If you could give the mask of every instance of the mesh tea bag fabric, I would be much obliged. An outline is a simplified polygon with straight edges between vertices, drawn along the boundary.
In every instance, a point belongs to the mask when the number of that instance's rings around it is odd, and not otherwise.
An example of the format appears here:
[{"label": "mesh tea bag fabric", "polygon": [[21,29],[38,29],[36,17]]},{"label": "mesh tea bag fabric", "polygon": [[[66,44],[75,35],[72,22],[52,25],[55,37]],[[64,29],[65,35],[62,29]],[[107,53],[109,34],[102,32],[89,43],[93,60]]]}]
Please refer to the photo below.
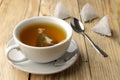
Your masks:
[{"label": "mesh tea bag fabric", "polygon": [[55,8],[54,15],[54,16],[58,18],[63,19],[70,17],[71,17],[71,15],[70,11],[66,8],[62,2],[58,2]]},{"label": "mesh tea bag fabric", "polygon": [[112,34],[111,35],[111,30],[109,25],[108,16],[104,16],[98,23],[98,24],[95,25],[92,29],[93,31],[102,35],[111,36]]},{"label": "mesh tea bag fabric", "polygon": [[87,22],[92,20],[98,17],[98,16],[93,7],[88,3],[86,3],[83,7],[80,13],[81,17],[83,22]]}]

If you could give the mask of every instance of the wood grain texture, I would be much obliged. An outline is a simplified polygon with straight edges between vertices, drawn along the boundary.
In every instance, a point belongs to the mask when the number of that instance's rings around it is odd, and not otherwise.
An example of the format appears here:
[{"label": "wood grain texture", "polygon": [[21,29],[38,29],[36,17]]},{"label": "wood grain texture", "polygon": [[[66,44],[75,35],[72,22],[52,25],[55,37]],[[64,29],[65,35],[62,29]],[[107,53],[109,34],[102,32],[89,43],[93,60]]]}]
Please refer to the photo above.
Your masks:
[{"label": "wood grain texture", "polygon": [[[79,0],[79,8],[81,11],[82,7],[86,2],[88,2],[94,7],[97,12],[99,16],[99,18],[89,23],[86,23],[84,24],[86,29],[86,33],[92,38],[94,42],[102,48],[109,56],[108,58],[104,58],[99,55],[93,48],[86,39],[86,45],[88,53],[89,59],[90,68],[92,79],[93,80],[119,80],[120,78],[119,73],[120,75],[120,67],[119,69],[120,63],[119,64],[120,60],[120,53],[119,55],[120,49],[119,51],[120,47],[119,41],[120,37],[120,32],[118,18],[119,20],[118,16],[119,17],[118,15],[120,14],[119,10],[119,6],[120,2],[119,0],[114,1],[112,0],[90,0],[82,1],[84,0]],[[110,37],[101,36],[98,34],[94,33],[91,29],[103,16],[107,15],[109,16],[110,28],[112,29],[113,35],[114,36]],[[84,4],[82,5],[81,4],[81,3]]]},{"label": "wood grain texture", "polygon": [[28,80],[29,73],[26,73],[15,68],[9,63],[5,55],[5,50],[7,42],[12,38],[12,33],[13,29],[17,23],[25,18],[31,17],[33,16],[37,16],[38,14],[39,2],[38,0],[34,0],[34,3],[33,0],[28,0],[30,1],[26,0],[3,0],[3,1],[0,7],[0,34],[1,32],[0,39],[0,80]]},{"label": "wood grain texture", "polygon": [[0,0],[0,7],[1,5],[3,1],[4,0]]}]

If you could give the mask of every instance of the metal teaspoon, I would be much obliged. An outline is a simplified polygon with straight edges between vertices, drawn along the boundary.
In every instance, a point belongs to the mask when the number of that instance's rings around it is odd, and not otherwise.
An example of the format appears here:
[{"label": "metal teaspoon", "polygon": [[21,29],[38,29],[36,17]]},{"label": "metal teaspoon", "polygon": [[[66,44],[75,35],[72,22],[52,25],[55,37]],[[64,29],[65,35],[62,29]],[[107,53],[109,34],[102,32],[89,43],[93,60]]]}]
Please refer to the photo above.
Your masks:
[{"label": "metal teaspoon", "polygon": [[108,57],[108,55],[101,49],[93,42],[90,38],[84,31],[85,30],[83,25],[79,20],[75,18],[71,18],[71,22],[70,23],[74,31],[77,31],[75,32],[80,33],[85,36],[85,38],[89,39],[88,40],[98,53],[105,57]]}]

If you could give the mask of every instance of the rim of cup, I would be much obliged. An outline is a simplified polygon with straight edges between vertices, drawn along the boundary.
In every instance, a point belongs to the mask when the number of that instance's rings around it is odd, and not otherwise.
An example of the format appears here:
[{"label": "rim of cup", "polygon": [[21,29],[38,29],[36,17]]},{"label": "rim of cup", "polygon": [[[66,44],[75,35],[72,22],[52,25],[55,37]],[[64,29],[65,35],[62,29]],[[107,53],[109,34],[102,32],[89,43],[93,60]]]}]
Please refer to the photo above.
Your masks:
[{"label": "rim of cup", "polygon": [[[40,49],[44,49],[56,47],[67,42],[70,38],[71,40],[72,34],[72,29],[70,25],[68,23],[61,19],[55,17],[47,16],[36,16],[38,17],[34,17],[23,20],[16,25],[13,31],[13,37],[15,40],[15,42],[16,40],[18,44],[31,48]],[[66,34],[66,38],[58,43],[51,46],[40,47],[32,46],[26,44],[22,42],[18,39],[17,32],[18,27],[23,26],[24,26],[24,24],[29,23],[31,21],[38,20],[42,20],[43,19],[56,20],[57,22],[58,23],[65,24],[64,28],[63,29],[65,30]],[[45,21],[48,22],[52,22],[50,21]],[[55,23],[56,24],[54,21],[51,23]],[[63,27],[62,25],[59,26]],[[68,28],[65,27],[66,25],[67,27]],[[67,30],[69,30],[69,34],[68,31]],[[31,23],[32,24],[35,22]],[[18,33],[19,35],[19,30]],[[44,21],[43,20],[43,22],[44,22]],[[28,25],[29,24],[27,24],[27,25]]]}]

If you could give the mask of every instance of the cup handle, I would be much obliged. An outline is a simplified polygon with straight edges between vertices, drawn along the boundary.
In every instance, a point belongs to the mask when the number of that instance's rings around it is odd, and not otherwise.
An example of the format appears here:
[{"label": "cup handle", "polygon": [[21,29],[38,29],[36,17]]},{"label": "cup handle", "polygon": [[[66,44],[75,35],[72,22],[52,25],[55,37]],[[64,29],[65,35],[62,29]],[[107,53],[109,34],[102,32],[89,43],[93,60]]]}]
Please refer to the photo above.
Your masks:
[{"label": "cup handle", "polygon": [[6,51],[6,55],[9,60],[14,63],[17,63],[26,61],[29,60],[25,57],[19,60],[15,60],[10,57],[10,52],[15,49],[19,51],[20,50],[19,45],[16,44],[16,45],[9,46]]}]

